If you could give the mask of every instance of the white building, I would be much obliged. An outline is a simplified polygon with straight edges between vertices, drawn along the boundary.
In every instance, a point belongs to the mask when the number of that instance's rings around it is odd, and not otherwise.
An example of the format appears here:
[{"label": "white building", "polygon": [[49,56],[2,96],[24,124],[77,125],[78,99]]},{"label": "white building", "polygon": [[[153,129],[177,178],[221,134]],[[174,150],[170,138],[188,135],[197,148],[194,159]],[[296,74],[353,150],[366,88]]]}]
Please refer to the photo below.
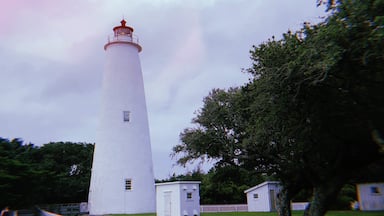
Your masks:
[{"label": "white building", "polygon": [[155,212],[155,190],[153,169],[147,112],[139,54],[142,49],[133,33],[133,28],[125,25],[126,21],[122,20],[121,25],[113,28],[114,34],[104,46],[106,58],[103,76],[102,100],[100,115],[100,123],[97,133],[93,162],[88,204],[90,215],[123,214],[129,214]]},{"label": "white building", "polygon": [[281,188],[280,183],[277,181],[267,181],[262,183],[244,191],[245,194],[246,192],[247,199],[248,211],[251,212],[266,212],[277,211],[276,207],[277,195],[280,192]]},{"label": "white building", "polygon": [[199,181],[177,181],[175,182],[160,183],[156,184],[156,208],[157,216],[200,216],[200,208]]},{"label": "white building", "polygon": [[364,211],[379,210],[384,210],[384,183],[364,183],[362,184],[357,184],[357,193],[359,205],[360,210]]}]

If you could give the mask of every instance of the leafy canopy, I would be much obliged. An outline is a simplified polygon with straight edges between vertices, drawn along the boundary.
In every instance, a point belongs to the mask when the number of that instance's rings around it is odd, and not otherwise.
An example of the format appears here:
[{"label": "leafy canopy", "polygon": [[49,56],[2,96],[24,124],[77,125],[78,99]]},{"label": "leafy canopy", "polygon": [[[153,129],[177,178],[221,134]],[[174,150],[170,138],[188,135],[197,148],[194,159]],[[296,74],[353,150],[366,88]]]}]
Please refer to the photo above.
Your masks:
[{"label": "leafy canopy", "polygon": [[319,24],[304,23],[303,28],[296,32],[288,32],[279,40],[272,39],[252,48],[251,53],[252,67],[247,70],[254,78],[244,86],[227,90],[213,90],[204,100],[204,106],[193,121],[197,127],[185,129],[180,135],[181,143],[173,149],[174,155],[181,155],[178,163],[184,165],[189,161],[205,157],[217,160],[218,166],[235,165],[251,170],[272,174],[282,181],[290,198],[302,188],[313,188],[314,192],[310,215],[324,215],[344,183],[355,175],[356,171],[382,159],[384,142],[384,66],[384,17],[384,0],[339,0],[341,1],[327,1],[330,16]]}]

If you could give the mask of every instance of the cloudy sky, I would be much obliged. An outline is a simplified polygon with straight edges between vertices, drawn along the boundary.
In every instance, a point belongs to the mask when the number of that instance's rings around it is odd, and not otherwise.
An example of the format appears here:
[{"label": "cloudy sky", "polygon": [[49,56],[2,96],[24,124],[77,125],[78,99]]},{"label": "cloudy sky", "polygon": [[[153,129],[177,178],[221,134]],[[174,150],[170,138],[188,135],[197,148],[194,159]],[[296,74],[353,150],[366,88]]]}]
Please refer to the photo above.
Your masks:
[{"label": "cloudy sky", "polygon": [[103,47],[114,26],[118,25],[123,16],[129,25],[133,26],[143,48],[140,54],[145,86],[154,164],[155,177],[161,179],[173,174],[182,173],[193,168],[181,169],[172,165],[176,162],[169,157],[173,145],[179,144],[179,134],[184,128],[192,127],[191,122],[195,111],[202,107],[202,101],[212,88],[225,88],[242,85],[249,77],[240,70],[250,66],[249,53],[251,46],[259,44],[274,35],[278,38],[289,29],[298,30],[304,21],[319,22],[319,17],[324,15],[324,7],[316,8],[316,0],[122,0],[67,0],[63,1],[41,0],[0,0],[0,137],[11,139],[19,138],[37,145],[41,145],[52,141],[95,142],[104,58]]}]

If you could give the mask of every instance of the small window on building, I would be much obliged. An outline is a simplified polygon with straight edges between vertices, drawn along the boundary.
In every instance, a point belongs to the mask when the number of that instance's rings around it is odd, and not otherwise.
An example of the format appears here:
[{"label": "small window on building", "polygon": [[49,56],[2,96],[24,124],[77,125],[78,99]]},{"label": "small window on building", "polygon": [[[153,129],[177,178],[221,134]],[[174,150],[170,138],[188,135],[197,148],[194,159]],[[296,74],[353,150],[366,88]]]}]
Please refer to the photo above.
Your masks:
[{"label": "small window on building", "polygon": [[255,199],[259,198],[258,194],[256,193],[254,194],[253,195],[254,200]]},{"label": "small window on building", "polygon": [[372,187],[371,188],[371,194],[377,195],[380,194],[380,188],[375,186],[374,186]]},{"label": "small window on building", "polygon": [[125,190],[129,191],[132,190],[132,180],[130,179],[126,179],[125,182]]},{"label": "small window on building", "polygon": [[193,193],[189,192],[187,194],[187,199],[192,199],[192,194]]},{"label": "small window on building", "polygon": [[129,122],[130,120],[130,111],[123,111],[123,121],[125,122]]}]

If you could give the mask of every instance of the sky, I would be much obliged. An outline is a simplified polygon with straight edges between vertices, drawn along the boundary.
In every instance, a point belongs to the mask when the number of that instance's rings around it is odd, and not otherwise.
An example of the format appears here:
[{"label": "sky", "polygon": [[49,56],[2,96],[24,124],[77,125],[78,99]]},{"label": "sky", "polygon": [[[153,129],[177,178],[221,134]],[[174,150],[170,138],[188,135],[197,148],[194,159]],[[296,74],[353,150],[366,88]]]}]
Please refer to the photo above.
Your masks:
[{"label": "sky", "polygon": [[44,0],[0,0],[0,137],[9,139],[20,138],[26,142],[41,146],[46,143],[62,141],[95,143],[101,95],[101,83],[105,54],[103,48],[114,26],[120,25],[120,21],[124,18],[129,26],[133,27],[143,49],[140,54],[147,104],[155,177],[162,180],[174,174],[181,174],[194,170],[194,165],[184,168],[175,166],[175,160],[170,157],[172,147],[180,143],[179,135],[185,128],[192,127],[191,121],[195,114],[203,105],[203,98],[214,88],[226,89],[246,83],[250,77],[241,70],[251,66],[249,51],[253,45],[258,45],[272,37],[278,38],[289,29],[293,31],[298,30],[304,22],[318,23],[325,14],[324,7],[316,7],[316,0],[119,0],[65,0],[60,1]]}]

